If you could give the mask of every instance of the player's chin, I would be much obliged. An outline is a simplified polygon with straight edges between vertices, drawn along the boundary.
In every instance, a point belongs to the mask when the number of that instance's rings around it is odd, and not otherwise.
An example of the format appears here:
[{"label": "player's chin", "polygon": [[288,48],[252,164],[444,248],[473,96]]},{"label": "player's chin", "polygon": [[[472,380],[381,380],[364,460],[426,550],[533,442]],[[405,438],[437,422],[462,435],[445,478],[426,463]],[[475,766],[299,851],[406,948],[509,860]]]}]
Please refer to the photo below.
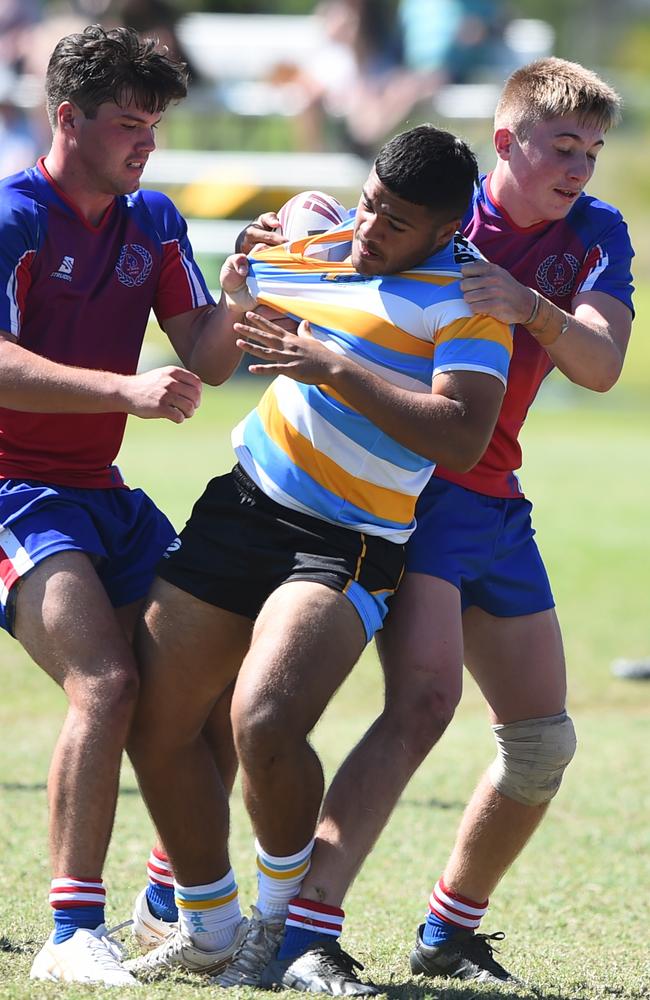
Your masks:
[{"label": "player's chin", "polygon": [[358,251],[352,253],[351,258],[352,264],[355,270],[360,274],[367,276],[372,276],[385,273],[385,262],[380,256],[366,252],[363,253]]}]

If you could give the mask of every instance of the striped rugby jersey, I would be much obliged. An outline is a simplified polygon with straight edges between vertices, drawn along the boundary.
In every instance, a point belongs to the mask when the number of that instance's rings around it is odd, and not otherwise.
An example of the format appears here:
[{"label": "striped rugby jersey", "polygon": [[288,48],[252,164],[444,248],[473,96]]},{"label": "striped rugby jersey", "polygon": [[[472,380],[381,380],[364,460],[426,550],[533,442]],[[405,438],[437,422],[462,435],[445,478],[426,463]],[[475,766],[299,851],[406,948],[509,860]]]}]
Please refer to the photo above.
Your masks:
[{"label": "striped rugby jersey", "polygon": [[[505,383],[512,349],[511,328],[491,318],[472,315],[459,289],[460,264],[481,255],[458,234],[449,244],[409,272],[384,276],[358,275],[349,260],[354,219],[349,219],[331,231],[282,246],[252,252],[248,285],[255,299],[299,319],[309,319],[313,334],[331,350],[347,356],[389,382],[407,390],[429,393],[434,374],[463,370],[488,373]],[[272,382],[257,407],[233,430],[233,443],[239,463],[262,490],[279,504],[354,530],[382,536],[402,544],[415,528],[414,509],[416,500],[431,475],[434,464],[395,441],[326,386],[304,385],[281,375]]]}]

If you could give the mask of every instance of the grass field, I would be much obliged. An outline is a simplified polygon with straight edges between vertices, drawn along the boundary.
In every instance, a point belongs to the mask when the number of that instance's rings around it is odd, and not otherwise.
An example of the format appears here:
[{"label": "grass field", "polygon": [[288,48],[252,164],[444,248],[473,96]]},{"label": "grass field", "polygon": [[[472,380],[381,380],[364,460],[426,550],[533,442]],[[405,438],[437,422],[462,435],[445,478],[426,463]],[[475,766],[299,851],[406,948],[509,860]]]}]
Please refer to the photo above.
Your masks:
[{"label": "grass field", "polygon": [[[454,725],[409,786],[387,830],[349,896],[344,944],[366,964],[368,974],[393,998],[538,997],[544,1000],[639,1000],[650,995],[647,931],[650,840],[647,761],[650,732],[650,683],[617,681],[608,670],[613,656],[650,653],[647,574],[650,563],[650,536],[646,524],[650,502],[650,406],[630,368],[627,386],[603,398],[550,388],[528,422],[523,482],[536,503],[538,537],[554,583],[570,669],[570,706],[579,734],[580,749],[548,819],[494,896],[484,930],[508,932],[500,959],[531,986],[486,988],[417,981],[409,976],[407,956],[431,886],[445,861],[464,802],[494,750],[480,699],[470,682]],[[0,639],[0,723],[4,746],[0,766],[0,1000],[60,995],[62,988],[27,981],[31,957],[49,931],[45,785],[50,751],[63,715],[63,698],[4,634]],[[209,393],[199,414],[183,427],[131,420],[121,462],[128,479],[146,487],[179,525],[210,474],[226,470],[232,462],[227,432],[253,401],[260,384],[240,379],[230,387]],[[125,765],[115,833],[105,874],[109,892],[109,923],[127,918],[134,893],[141,887],[152,833],[129,768]],[[320,723],[314,738],[330,774],[379,709],[381,684],[374,652],[369,650]],[[232,851],[244,905],[254,900],[253,859],[250,830],[237,790],[234,800]],[[179,975],[164,983],[144,987],[141,996],[189,1000],[207,995],[199,982]],[[110,994],[74,986],[64,991],[71,998]],[[633,366],[640,373],[648,363],[646,344],[640,344]],[[233,994],[243,998],[261,994],[241,989]]]}]

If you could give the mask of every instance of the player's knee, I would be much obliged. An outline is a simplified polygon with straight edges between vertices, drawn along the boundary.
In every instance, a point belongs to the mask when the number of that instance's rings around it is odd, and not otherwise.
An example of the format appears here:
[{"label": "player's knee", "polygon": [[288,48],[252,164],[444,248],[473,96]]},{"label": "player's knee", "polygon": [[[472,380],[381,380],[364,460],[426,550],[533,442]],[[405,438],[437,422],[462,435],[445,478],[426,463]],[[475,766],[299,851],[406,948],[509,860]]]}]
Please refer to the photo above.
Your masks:
[{"label": "player's knee", "polygon": [[423,760],[441,737],[452,720],[462,692],[462,682],[460,670],[446,670],[428,663],[411,661],[409,666],[398,679],[394,676],[386,689],[386,701],[383,715],[385,727],[397,733],[404,749],[414,757]]},{"label": "player's knee", "polygon": [[243,767],[247,770],[269,767],[276,758],[283,756],[289,746],[293,746],[296,740],[294,724],[281,712],[272,699],[265,699],[259,701],[235,704],[233,708],[232,717],[233,734],[238,757]]},{"label": "player's knee", "polygon": [[96,719],[109,719],[112,727],[116,728],[122,720],[130,719],[135,708],[139,689],[139,678],[135,665],[124,665],[113,665],[91,675],[77,676],[71,684],[66,685],[66,692],[71,703],[79,712],[91,715]]},{"label": "player's knee", "polygon": [[504,795],[524,805],[533,806],[549,802],[559,789],[565,769],[573,758],[576,747],[576,736],[572,721],[565,711],[558,715],[544,718],[525,720],[493,727],[497,745],[497,756],[489,771],[490,779],[495,789]]}]

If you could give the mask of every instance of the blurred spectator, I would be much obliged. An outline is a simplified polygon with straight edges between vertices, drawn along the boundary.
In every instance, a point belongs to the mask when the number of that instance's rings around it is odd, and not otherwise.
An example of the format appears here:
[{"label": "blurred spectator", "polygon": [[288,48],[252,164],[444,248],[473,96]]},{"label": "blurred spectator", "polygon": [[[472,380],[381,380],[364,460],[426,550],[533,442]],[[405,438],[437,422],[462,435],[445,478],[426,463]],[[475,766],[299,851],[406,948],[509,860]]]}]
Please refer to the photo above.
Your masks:
[{"label": "blurred spectator", "polygon": [[297,120],[303,148],[318,149],[326,146],[326,118],[331,117],[341,120],[347,145],[363,155],[371,155],[382,139],[404,120],[416,103],[433,94],[428,76],[405,68],[402,60],[401,35],[393,0],[321,0],[313,16],[321,17],[329,43],[305,73],[297,71],[306,106]]},{"label": "blurred spectator", "polygon": [[165,0],[110,0],[106,13],[101,23],[130,27],[137,31],[139,35],[157,39],[173,58],[182,61],[188,66],[191,78],[195,83],[200,76],[177,36],[177,25],[182,13],[177,5]]},{"label": "blurred spectator", "polygon": [[482,68],[496,61],[496,54],[501,48],[504,17],[501,4],[491,0],[399,0],[398,16],[402,34],[405,65],[415,71],[434,74],[439,86],[448,83],[463,83],[472,80]]},{"label": "blurred spectator", "polygon": [[42,12],[40,0],[0,0],[0,66],[12,71],[17,74],[24,72],[24,62],[29,49],[29,41],[32,26],[40,21]]},{"label": "blurred spectator", "polygon": [[40,154],[46,151],[47,146],[25,111],[17,102],[18,82],[17,76],[4,66],[0,66],[0,179],[8,176],[32,165]]}]

